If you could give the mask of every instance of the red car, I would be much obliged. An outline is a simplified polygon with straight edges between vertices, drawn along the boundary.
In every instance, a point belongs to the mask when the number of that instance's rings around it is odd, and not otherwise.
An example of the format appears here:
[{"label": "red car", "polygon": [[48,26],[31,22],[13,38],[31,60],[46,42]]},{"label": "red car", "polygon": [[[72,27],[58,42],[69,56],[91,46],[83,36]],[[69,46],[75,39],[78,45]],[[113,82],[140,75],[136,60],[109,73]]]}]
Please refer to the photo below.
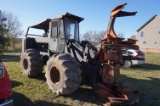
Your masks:
[{"label": "red car", "polygon": [[2,62],[0,60],[0,106],[12,106],[13,105],[12,94],[12,89],[10,80],[6,69]]}]

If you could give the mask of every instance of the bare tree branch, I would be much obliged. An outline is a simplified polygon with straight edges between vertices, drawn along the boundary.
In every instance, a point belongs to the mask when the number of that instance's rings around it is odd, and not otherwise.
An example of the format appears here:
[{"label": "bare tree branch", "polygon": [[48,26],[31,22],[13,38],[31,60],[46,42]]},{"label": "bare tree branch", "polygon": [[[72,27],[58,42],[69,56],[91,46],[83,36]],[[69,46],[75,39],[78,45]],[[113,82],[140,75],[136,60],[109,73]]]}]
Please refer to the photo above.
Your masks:
[{"label": "bare tree branch", "polygon": [[117,35],[119,38],[124,38],[124,33],[122,32],[118,32]]},{"label": "bare tree branch", "polygon": [[82,35],[82,40],[86,40],[93,44],[95,46],[99,44],[103,38],[105,33],[105,31],[99,31],[101,32],[94,31],[90,30],[92,31],[87,31],[86,33]]},{"label": "bare tree branch", "polygon": [[14,48],[14,44],[15,45],[17,41],[16,38],[22,34],[24,32],[21,30],[21,26],[22,26],[20,22],[17,17],[12,14],[13,13],[3,12],[2,15],[6,20],[5,23],[6,26],[5,27],[6,30],[7,28],[6,35],[8,38],[9,40],[10,38],[9,43],[12,43],[12,47]]},{"label": "bare tree branch", "polygon": [[21,24],[18,19],[17,17],[13,16],[13,14],[5,12],[3,12],[2,16],[6,18],[7,19],[5,25],[6,23],[6,28],[8,31],[8,36],[12,37],[14,37],[12,38],[17,37],[23,33],[23,31],[21,29]]}]

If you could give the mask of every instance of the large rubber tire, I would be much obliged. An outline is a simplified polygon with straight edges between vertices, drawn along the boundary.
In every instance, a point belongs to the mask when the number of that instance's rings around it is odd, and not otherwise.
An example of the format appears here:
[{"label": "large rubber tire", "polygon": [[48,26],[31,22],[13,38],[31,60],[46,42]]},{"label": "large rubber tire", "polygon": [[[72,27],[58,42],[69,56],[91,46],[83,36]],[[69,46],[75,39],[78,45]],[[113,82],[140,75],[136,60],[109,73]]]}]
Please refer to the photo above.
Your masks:
[{"label": "large rubber tire", "polygon": [[80,71],[79,66],[75,59],[68,54],[56,54],[58,55],[54,55],[48,60],[46,68],[46,74],[45,74],[47,81],[47,83],[49,87],[49,89],[51,89],[53,93],[57,93],[55,94],[60,95],[70,94],[79,88],[81,81],[81,69]]},{"label": "large rubber tire", "polygon": [[40,51],[38,51],[34,49],[29,49],[27,50],[21,55],[20,66],[23,73],[25,75],[28,77],[33,77],[37,76],[42,73],[43,69],[43,61],[42,57],[39,52]]},{"label": "large rubber tire", "polygon": [[128,68],[132,67],[132,62],[129,60],[125,60],[124,63],[124,67]]}]

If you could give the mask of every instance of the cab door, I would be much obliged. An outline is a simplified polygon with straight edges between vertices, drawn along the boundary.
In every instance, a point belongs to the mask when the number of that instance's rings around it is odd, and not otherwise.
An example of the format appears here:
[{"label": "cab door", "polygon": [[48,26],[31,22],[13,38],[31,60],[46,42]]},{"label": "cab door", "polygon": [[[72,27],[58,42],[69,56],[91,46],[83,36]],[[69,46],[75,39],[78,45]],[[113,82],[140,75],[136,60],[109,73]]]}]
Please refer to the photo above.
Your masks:
[{"label": "cab door", "polygon": [[50,40],[49,46],[49,50],[50,48],[51,52],[57,52],[57,45],[58,39],[57,41],[58,33],[58,22],[56,21],[51,21],[50,26],[50,37],[49,42]]},{"label": "cab door", "polygon": [[65,48],[66,42],[66,40],[64,34],[64,24],[62,19],[61,18],[58,22],[58,44],[57,42],[58,48],[57,49],[59,53],[63,53]]}]

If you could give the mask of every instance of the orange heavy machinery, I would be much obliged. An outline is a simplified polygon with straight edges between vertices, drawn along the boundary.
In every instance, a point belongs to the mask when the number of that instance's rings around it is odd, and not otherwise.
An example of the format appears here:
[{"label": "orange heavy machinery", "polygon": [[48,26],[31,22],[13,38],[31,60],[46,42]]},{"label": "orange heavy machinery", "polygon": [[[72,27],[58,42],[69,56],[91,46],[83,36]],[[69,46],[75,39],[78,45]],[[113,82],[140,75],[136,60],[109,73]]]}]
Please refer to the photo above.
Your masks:
[{"label": "orange heavy machinery", "polygon": [[[87,41],[79,41],[79,24],[84,18],[69,13],[65,13],[53,18],[49,18],[37,24],[28,27],[27,31],[26,36],[22,41],[22,52],[20,62],[21,70],[26,76],[31,78],[37,76],[42,73],[44,64],[46,67],[45,69],[46,73],[45,75],[49,89],[58,95],[62,95],[71,94],[79,88],[81,81],[81,71],[89,80],[94,92],[96,98],[102,102],[110,104],[121,103],[132,104],[138,102],[138,92],[134,90],[119,82],[120,72],[119,66],[121,59],[121,52],[122,48],[133,48],[133,47],[138,49],[138,46],[134,45],[134,41],[130,40],[127,42],[123,42],[122,39],[117,37],[114,31],[114,24],[116,17],[130,16],[136,14],[136,12],[129,12],[121,11],[126,4],[123,4],[118,6],[111,11],[111,15],[108,27],[106,34],[101,42],[101,46],[100,51],[97,51],[96,47],[95,47]],[[32,30],[30,33],[30,29],[38,29],[45,33],[40,34],[42,35],[36,34],[32,34]]]},{"label": "orange heavy machinery", "polygon": [[[123,39],[124,38],[118,38],[115,33],[114,30],[114,24],[116,17],[131,16],[136,14],[138,12],[128,12],[122,11],[122,10],[126,4],[123,4],[118,6],[111,11],[110,19],[106,33],[104,37],[104,40],[101,41],[101,47],[99,53],[99,57],[100,61],[102,64],[102,68],[100,72],[100,76],[101,74],[103,84],[98,84],[95,86],[93,88],[95,92],[96,98],[103,102],[109,101],[106,103],[113,104],[120,103],[133,104],[138,102],[138,91],[131,89],[133,88],[128,89],[130,88],[127,89],[128,91],[123,90],[127,88],[121,89],[124,88],[120,86],[124,86],[119,83],[120,75],[120,67],[119,67],[121,59],[122,54],[121,52],[122,48],[134,48],[138,49],[138,46],[131,44],[124,44]],[[129,43],[129,40],[128,41]]]}]

